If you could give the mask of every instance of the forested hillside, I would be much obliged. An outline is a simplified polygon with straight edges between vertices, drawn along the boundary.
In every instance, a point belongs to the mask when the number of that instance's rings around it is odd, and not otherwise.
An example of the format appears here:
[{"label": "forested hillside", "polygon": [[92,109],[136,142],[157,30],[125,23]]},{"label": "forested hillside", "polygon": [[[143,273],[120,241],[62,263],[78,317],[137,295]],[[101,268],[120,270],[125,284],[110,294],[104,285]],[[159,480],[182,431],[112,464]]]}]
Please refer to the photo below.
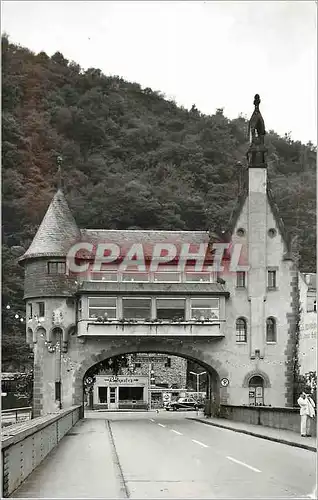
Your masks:
[{"label": "forested hillside", "polygon": [[[244,163],[247,146],[247,120],[241,116],[234,120],[227,119],[220,108],[211,116],[201,114],[193,104],[192,110],[187,110],[166,99],[158,92],[149,88],[142,89],[138,83],[130,83],[116,76],[107,77],[98,69],[83,70],[74,62],[67,61],[59,51],[50,58],[44,53],[35,54],[24,48],[10,43],[7,37],[2,37],[2,150],[3,282],[4,362],[6,367],[13,368],[7,353],[9,337],[11,350],[15,351],[24,327],[13,315],[23,311],[22,292],[23,272],[16,263],[16,255],[29,245],[55,191],[57,178],[57,157],[63,158],[63,185],[69,204],[80,227],[120,229],[136,228],[181,229],[222,229],[226,227],[238,193],[238,161]],[[283,138],[271,131],[267,135],[269,175],[281,214],[288,231],[299,235],[301,270],[315,272],[315,217],[316,149],[312,144],[304,145],[287,137]],[[21,346],[18,363],[27,364],[29,352]],[[198,75],[198,93],[201,87]]]}]

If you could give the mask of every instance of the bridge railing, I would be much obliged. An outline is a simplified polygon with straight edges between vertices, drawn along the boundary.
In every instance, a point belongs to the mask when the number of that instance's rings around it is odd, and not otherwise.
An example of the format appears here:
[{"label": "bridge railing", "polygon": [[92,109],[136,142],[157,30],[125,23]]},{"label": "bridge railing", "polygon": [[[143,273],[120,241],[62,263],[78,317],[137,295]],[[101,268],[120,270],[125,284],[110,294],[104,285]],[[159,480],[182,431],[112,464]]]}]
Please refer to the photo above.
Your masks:
[{"label": "bridge railing", "polygon": [[55,413],[40,417],[27,421],[11,425],[2,429],[1,437],[2,441],[2,481],[3,489],[2,496],[7,497],[11,495],[44,459],[57,445],[65,435],[82,417],[82,406],[75,406],[68,409],[62,410]]},{"label": "bridge railing", "polygon": [[22,407],[20,408],[16,408],[1,410],[1,423],[2,427],[5,426],[13,424],[11,423],[16,423],[20,421],[31,420],[32,418],[32,407]]}]

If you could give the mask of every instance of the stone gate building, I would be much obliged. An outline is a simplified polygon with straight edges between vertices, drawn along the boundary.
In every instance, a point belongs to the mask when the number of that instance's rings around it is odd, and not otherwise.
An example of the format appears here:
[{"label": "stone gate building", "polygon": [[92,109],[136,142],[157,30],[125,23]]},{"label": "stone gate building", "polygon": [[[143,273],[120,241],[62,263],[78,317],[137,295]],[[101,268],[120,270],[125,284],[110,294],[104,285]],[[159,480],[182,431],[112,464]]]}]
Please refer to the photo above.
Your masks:
[{"label": "stone gate building", "polygon": [[[137,242],[147,248],[156,243],[172,243],[179,248],[188,243],[190,249],[209,244],[206,259],[209,264],[215,259],[210,244],[221,239],[214,232],[196,231],[180,231],[98,230],[78,228],[61,189],[56,193],[30,247],[20,259],[25,268],[25,296],[27,315],[27,342],[34,348],[34,405],[35,415],[51,412],[58,406],[66,408],[83,402],[83,378],[87,370],[100,360],[126,353],[157,353],[180,356],[200,363],[209,374],[208,399],[235,405],[261,404],[276,406],[291,406],[293,398],[293,358],[299,307],[298,272],[291,255],[288,239],[268,185],[267,172],[264,123],[259,110],[259,97],[255,96],[255,109],[250,122],[250,145],[247,155],[247,182],[243,183],[234,213],[222,238],[233,245],[242,244],[245,249],[250,271],[216,273],[207,266],[204,272],[197,273],[192,260],[180,271],[177,258],[158,272],[121,271],[120,263],[128,248]],[[79,276],[68,270],[67,257],[71,245],[81,242],[88,243],[108,242],[119,245],[123,253],[117,260],[97,273],[90,270]],[[90,262],[92,254],[83,252],[78,255],[78,262]]]}]

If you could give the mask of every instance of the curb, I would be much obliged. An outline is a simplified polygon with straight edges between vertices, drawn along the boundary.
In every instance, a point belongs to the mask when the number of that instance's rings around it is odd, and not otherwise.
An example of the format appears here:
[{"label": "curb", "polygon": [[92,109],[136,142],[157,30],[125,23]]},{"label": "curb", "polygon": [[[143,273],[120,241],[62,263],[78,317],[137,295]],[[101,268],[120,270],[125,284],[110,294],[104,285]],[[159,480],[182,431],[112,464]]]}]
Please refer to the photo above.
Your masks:
[{"label": "curb", "polygon": [[304,449],[315,452],[317,452],[317,448],[313,446],[304,444],[285,440],[286,439],[277,438],[242,429],[235,428],[223,425],[210,422],[195,418],[187,418],[187,419],[196,421],[208,425],[229,430],[236,432],[245,434],[249,435],[263,439],[272,441],[287,445]]}]

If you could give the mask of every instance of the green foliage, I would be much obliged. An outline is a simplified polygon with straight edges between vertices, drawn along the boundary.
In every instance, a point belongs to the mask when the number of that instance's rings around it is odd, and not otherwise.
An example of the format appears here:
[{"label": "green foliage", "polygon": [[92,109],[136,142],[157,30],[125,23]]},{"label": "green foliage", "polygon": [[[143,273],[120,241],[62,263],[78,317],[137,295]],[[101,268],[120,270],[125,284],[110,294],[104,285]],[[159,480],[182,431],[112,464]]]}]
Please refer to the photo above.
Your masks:
[{"label": "green foliage", "polygon": [[[244,158],[247,147],[247,120],[241,116],[234,120],[226,119],[221,108],[211,117],[200,113],[194,105],[189,111],[164,98],[160,93],[114,76],[105,76],[99,69],[93,68],[83,71],[74,61],[69,61],[58,51],[50,58],[43,51],[36,55],[27,49],[10,43],[5,35],[2,42],[3,197],[2,201],[5,297],[3,303],[14,300],[19,309],[23,309],[21,271],[10,253],[11,247],[17,245],[27,248],[30,243],[54,193],[57,177],[56,158],[62,155],[64,188],[73,213],[80,227],[123,229],[134,227],[145,229],[190,230],[225,229],[236,200],[239,171],[235,164]],[[269,174],[280,211],[288,230],[300,237],[301,269],[308,272],[315,271],[315,218],[316,148],[270,132],[266,135],[269,151]],[[20,326],[15,328],[5,316],[3,321],[4,333],[8,338],[24,329]]]},{"label": "green foliage", "polygon": [[316,404],[317,402],[317,372],[315,371],[310,371],[304,375],[300,375],[298,379],[298,387],[297,385],[298,393],[298,397],[303,392],[307,392],[305,393],[310,394]]}]

